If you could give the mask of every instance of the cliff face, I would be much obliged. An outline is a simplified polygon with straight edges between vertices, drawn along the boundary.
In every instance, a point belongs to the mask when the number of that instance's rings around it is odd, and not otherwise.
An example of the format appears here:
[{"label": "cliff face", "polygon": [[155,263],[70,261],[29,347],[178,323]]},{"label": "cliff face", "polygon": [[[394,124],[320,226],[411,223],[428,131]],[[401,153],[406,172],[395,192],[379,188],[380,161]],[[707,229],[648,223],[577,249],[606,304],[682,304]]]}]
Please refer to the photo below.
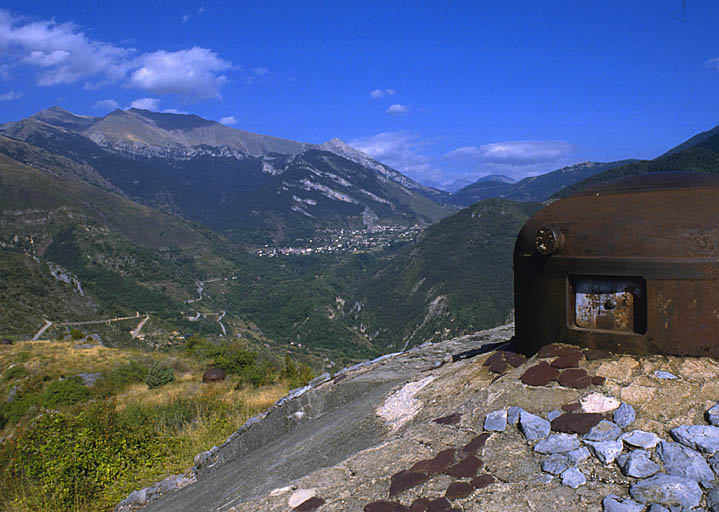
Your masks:
[{"label": "cliff face", "polygon": [[[710,359],[600,354],[559,345],[551,346],[528,360],[506,348],[513,329],[509,326],[419,348],[346,371],[282,402],[232,436],[224,446],[195,458],[197,465],[184,481],[198,480],[177,492],[156,491],[148,510],[285,511],[289,510],[346,511],[456,510],[471,511],[536,510],[587,511],[612,510],[669,510],[713,505],[711,489],[716,483],[712,467],[719,469],[719,430],[706,424],[705,413],[719,398],[719,364]],[[133,507],[131,498],[118,508],[127,510]]]}]

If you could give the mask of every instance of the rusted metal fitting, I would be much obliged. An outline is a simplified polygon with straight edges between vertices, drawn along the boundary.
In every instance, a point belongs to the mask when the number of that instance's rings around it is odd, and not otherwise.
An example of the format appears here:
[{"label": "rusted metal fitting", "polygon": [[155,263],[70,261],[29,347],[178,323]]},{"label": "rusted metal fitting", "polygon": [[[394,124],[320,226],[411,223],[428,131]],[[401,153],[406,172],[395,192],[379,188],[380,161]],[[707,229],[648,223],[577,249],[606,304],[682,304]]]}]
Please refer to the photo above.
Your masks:
[{"label": "rusted metal fitting", "polygon": [[524,353],[534,353],[544,344],[558,341],[616,352],[719,357],[719,175],[700,173],[677,172],[650,174],[625,178],[587,189],[575,195],[558,201],[537,212],[523,227],[516,242],[514,254],[516,339]]}]

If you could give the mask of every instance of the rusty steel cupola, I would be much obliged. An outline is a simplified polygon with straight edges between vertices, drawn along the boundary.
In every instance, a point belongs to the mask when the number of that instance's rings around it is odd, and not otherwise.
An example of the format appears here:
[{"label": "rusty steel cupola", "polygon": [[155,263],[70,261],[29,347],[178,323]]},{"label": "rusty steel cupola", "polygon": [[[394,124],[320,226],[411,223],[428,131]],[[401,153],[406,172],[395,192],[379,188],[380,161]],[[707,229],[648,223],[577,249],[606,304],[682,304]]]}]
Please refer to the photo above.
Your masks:
[{"label": "rusty steel cupola", "polygon": [[528,220],[519,234],[514,251],[515,318],[517,343],[524,352],[533,353],[546,343],[561,342],[616,352],[719,357],[719,175],[684,172],[662,172],[624,178],[590,188],[544,207]]}]

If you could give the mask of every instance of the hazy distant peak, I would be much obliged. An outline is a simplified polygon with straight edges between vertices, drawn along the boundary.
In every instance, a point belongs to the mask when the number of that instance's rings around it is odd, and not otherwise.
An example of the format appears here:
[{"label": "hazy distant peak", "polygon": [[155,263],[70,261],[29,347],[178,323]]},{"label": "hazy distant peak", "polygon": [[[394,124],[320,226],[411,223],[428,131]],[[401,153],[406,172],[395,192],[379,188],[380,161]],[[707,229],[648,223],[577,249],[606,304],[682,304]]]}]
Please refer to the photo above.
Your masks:
[{"label": "hazy distant peak", "polygon": [[53,126],[69,129],[75,131],[86,129],[96,122],[98,118],[91,116],[76,115],[58,106],[54,106],[34,114],[31,118],[35,119]]},{"label": "hazy distant peak", "polygon": [[495,174],[491,174],[482,177],[477,180],[477,182],[491,181],[511,184],[516,183],[517,180],[514,179],[505,175]]}]

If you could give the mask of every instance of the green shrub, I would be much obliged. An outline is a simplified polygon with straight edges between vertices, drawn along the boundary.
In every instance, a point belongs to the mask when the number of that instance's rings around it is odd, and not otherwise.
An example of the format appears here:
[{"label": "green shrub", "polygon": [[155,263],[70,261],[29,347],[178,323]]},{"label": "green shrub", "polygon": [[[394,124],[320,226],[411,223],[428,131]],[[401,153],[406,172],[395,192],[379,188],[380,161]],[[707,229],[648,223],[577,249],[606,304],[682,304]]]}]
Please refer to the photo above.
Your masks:
[{"label": "green shrub", "polygon": [[148,372],[148,366],[137,361],[132,360],[118,365],[101,373],[103,378],[98,380],[93,389],[97,395],[103,397],[110,397],[123,391],[132,384],[144,382]]},{"label": "green shrub", "polygon": [[267,385],[274,383],[276,380],[277,375],[275,369],[267,361],[260,364],[252,364],[243,368],[240,374],[241,376],[241,382],[246,382],[256,387]]},{"label": "green shrub", "polygon": [[8,402],[2,405],[2,414],[5,418],[6,422],[14,424],[25,416],[35,415],[39,411],[39,407],[42,401],[42,394],[39,392],[26,392],[22,393],[18,393],[12,402]]},{"label": "green shrub", "polygon": [[49,408],[53,408],[63,405],[71,405],[88,399],[90,395],[89,389],[83,385],[80,379],[75,377],[66,379],[54,381],[49,384],[43,395],[42,404]]},{"label": "green shrub", "polygon": [[72,328],[69,333],[73,340],[79,340],[83,338],[84,336],[83,332],[76,328]]},{"label": "green shrub", "polygon": [[160,387],[174,381],[175,378],[173,369],[160,363],[153,363],[148,369],[144,381],[151,389]]},{"label": "green shrub", "polygon": [[22,351],[17,354],[16,361],[18,363],[23,363],[28,361],[31,357],[31,353],[28,351]]},{"label": "green shrub", "polygon": [[8,369],[4,372],[2,377],[3,381],[8,381],[19,378],[24,377],[28,373],[24,366],[19,364]]},{"label": "green shrub", "polygon": [[99,401],[91,404],[77,416],[60,413],[47,413],[26,426],[18,429],[13,437],[6,440],[0,447],[0,465],[4,470],[6,484],[16,486],[3,492],[24,496],[32,495],[35,500],[54,503],[57,510],[99,510],[107,508],[112,503],[99,504],[102,491],[110,488],[119,479],[130,475],[142,466],[150,467],[162,457],[167,445],[175,441],[157,436],[151,425],[129,424],[116,412],[113,404]]},{"label": "green shrub", "polygon": [[312,369],[307,365],[301,362],[297,363],[291,359],[289,355],[285,355],[285,363],[282,376],[287,380],[292,389],[305,386],[314,376]]}]

